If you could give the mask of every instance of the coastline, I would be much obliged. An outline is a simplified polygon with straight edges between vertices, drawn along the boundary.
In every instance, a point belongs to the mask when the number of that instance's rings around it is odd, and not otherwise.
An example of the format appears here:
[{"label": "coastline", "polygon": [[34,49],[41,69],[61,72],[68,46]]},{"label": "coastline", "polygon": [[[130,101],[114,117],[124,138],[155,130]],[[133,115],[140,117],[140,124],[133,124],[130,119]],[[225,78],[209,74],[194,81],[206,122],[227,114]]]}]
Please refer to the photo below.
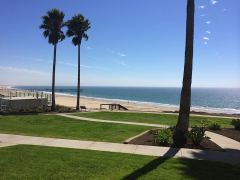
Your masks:
[{"label": "coastline", "polygon": [[[100,104],[112,104],[110,103],[120,104],[125,107],[130,111],[137,112],[143,112],[164,113],[162,112],[169,113],[177,113],[179,109],[179,106],[177,105],[164,104],[151,102],[146,102],[136,101],[117,99],[109,99],[105,98],[93,97],[81,96],[80,99],[80,105],[82,106],[86,106],[88,110],[93,111],[99,110],[100,108]],[[195,106],[191,107],[191,112],[195,114],[215,115],[226,116],[240,117],[240,109],[219,108],[207,107],[193,107]],[[73,108],[75,108],[76,104],[76,95],[74,95],[66,93],[56,93],[56,104]],[[26,92],[27,90],[20,89],[13,87],[7,86],[0,86],[0,89],[16,90],[22,92]],[[46,91],[40,91],[38,92],[43,92],[46,94],[51,94],[50,92]]]},{"label": "coastline", "polygon": [[[178,107],[172,106],[156,105],[148,103],[140,102],[136,102],[124,100],[108,99],[101,98],[87,97],[82,97],[81,95],[80,100],[80,105],[85,106],[89,109],[92,110],[99,110],[100,106],[100,104],[109,104],[113,103],[120,104],[129,109],[129,111],[149,112],[164,112],[166,111],[173,112],[178,110]],[[72,95],[60,95],[56,93],[56,104],[57,104],[70,107],[75,107],[76,105],[76,96]]]},{"label": "coastline", "polygon": [[[85,106],[90,110],[99,110],[100,106],[100,104],[104,104],[113,103],[120,104],[127,108],[128,108],[129,111],[138,112],[145,112],[164,113],[162,112],[169,113],[177,113],[179,109],[179,106],[175,105],[171,105],[154,103],[149,102],[131,101],[116,99],[112,99],[100,98],[81,96],[80,99],[80,105]],[[240,117],[240,110],[230,109],[213,108],[195,107],[191,107],[191,112],[195,114],[209,115],[230,116],[236,117]],[[58,93],[56,93],[56,102],[57,104],[74,108],[76,104],[76,96],[74,95],[70,95]]]}]

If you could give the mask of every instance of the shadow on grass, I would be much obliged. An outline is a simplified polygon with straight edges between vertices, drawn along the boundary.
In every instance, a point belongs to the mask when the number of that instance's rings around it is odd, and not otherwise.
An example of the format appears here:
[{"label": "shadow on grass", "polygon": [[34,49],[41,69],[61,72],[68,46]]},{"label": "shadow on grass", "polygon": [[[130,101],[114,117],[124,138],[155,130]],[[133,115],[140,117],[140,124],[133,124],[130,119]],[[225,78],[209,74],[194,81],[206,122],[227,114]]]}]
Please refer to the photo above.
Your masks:
[{"label": "shadow on grass", "polygon": [[231,164],[236,164],[240,163],[240,148],[239,150],[235,149],[224,149],[224,152],[218,151],[206,151],[196,152],[192,152],[192,156],[197,159],[206,159],[206,158],[211,161],[220,161]]},{"label": "shadow on grass", "polygon": [[42,113],[43,112],[9,112],[11,113],[4,112],[0,112],[0,115],[5,116],[13,116],[17,115],[21,116],[22,114],[22,116],[27,115],[38,115]]},{"label": "shadow on grass", "polygon": [[[190,155],[196,159],[208,159],[208,161],[188,159],[183,155],[180,160],[182,165],[181,167],[175,167],[172,171],[180,170],[185,176],[194,178],[199,179],[240,179],[240,150],[229,149],[225,149],[227,152],[207,151],[200,151],[202,152],[193,151]],[[163,157],[159,157],[150,162],[144,166],[125,176],[122,180],[130,180],[137,179],[148,174],[155,170],[161,171],[160,168],[164,166],[164,164],[178,153],[180,149],[170,148]],[[216,161],[225,161],[220,163]]]},{"label": "shadow on grass", "polygon": [[208,161],[199,160],[195,160],[185,159],[182,161],[185,167],[181,169],[185,175],[198,179],[217,179],[219,180],[224,179],[228,180],[229,179],[240,179],[240,150],[232,149],[225,149],[224,148],[225,152],[214,151],[210,151],[192,152],[192,156],[197,159],[206,159],[206,157]]},{"label": "shadow on grass", "polygon": [[140,178],[140,177],[145,175],[157,168],[162,164],[173,157],[178,153],[180,149],[174,148],[169,148],[169,149],[164,155],[164,157],[159,157],[148,163],[148,164],[141,168],[136,170],[130,174],[124,177],[123,180],[131,180]]}]

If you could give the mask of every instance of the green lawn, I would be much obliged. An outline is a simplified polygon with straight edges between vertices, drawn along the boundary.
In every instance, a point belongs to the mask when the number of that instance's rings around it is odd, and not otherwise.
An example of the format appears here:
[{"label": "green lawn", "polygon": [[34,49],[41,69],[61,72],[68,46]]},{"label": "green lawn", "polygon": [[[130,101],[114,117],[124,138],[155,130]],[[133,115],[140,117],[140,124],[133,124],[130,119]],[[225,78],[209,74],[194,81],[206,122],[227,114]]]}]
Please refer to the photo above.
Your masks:
[{"label": "green lawn", "polygon": [[63,179],[97,179],[95,180],[104,179],[114,180],[117,179],[134,179],[138,178],[143,179],[202,179],[206,180],[211,179],[216,179],[220,180],[225,179],[240,179],[240,166],[216,162],[192,160],[170,159],[136,155],[105,152],[81,150],[35,146],[17,145],[19,146],[8,147],[0,149],[0,179]]},{"label": "green lawn", "polygon": [[118,142],[122,142],[127,139],[151,128],[149,127],[130,125],[119,124],[105,123],[91,122],[76,120],[58,116],[52,115],[18,115],[16,116],[0,116],[0,133],[20,134],[38,136],[52,137],[72,139],[91,140],[97,141]]},{"label": "green lawn", "polygon": [[[169,125],[176,125],[178,115],[159,114],[147,113],[142,113],[122,112],[90,112],[88,113],[74,113],[73,115],[84,117],[94,118],[99,119],[113,120],[120,121],[129,121],[133,122],[150,123],[160,124]],[[191,116],[190,119],[190,124],[191,126],[196,125],[200,125],[202,120],[206,120],[209,122],[216,122],[222,125],[222,127],[232,127],[230,123],[231,123],[231,119],[222,118],[208,117]]]}]

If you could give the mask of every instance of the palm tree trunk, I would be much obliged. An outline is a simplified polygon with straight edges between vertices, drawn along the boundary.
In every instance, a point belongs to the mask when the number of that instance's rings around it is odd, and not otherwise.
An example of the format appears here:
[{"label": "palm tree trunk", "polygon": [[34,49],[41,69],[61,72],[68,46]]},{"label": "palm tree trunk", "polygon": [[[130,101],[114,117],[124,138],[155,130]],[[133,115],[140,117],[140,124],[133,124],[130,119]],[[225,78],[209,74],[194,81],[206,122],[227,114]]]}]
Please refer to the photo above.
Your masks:
[{"label": "palm tree trunk", "polygon": [[51,111],[56,111],[55,96],[55,76],[56,62],[56,56],[57,44],[55,44],[54,47],[54,51],[53,64],[52,79],[52,102]]},{"label": "palm tree trunk", "polygon": [[193,53],[194,33],[194,22],[195,4],[194,0],[188,0],[187,5],[187,17],[186,34],[186,38],[185,57],[184,72],[183,79],[181,95],[180,106],[179,115],[177,125],[174,134],[174,141],[175,145],[179,146],[183,146],[186,142],[186,134],[188,130],[189,124],[189,119],[191,103],[191,93],[192,73]]},{"label": "palm tree trunk", "polygon": [[79,110],[80,100],[80,43],[78,46],[78,77],[77,92],[77,101],[76,110]]}]

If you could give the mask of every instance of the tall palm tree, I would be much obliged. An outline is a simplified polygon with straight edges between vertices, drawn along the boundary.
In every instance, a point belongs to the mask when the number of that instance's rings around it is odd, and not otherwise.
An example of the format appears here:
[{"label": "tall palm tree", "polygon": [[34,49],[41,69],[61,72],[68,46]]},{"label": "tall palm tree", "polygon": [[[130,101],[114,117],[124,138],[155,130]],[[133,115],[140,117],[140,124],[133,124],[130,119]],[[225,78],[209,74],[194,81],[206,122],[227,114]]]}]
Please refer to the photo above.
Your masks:
[{"label": "tall palm tree", "polygon": [[193,54],[194,34],[194,22],[195,4],[195,0],[187,0],[187,13],[186,34],[186,38],[185,57],[184,72],[183,79],[181,95],[180,106],[178,121],[176,127],[173,137],[175,145],[180,147],[184,145],[187,141],[186,134],[188,130],[189,124],[189,120],[191,101],[191,92],[192,74]]},{"label": "tall palm tree", "polygon": [[63,41],[65,37],[64,33],[62,30],[65,24],[64,23],[64,13],[57,9],[53,9],[49,11],[48,11],[46,15],[44,16],[42,16],[42,24],[40,25],[40,29],[43,29],[43,36],[46,38],[48,38],[48,43],[53,45],[54,47],[53,65],[52,76],[52,102],[51,111],[55,111],[56,110],[55,97],[55,78],[56,60],[56,56],[57,46],[58,42]]},{"label": "tall palm tree", "polygon": [[78,52],[78,75],[77,94],[77,99],[76,110],[79,110],[80,98],[80,47],[82,40],[83,39],[88,40],[88,36],[86,33],[89,28],[90,30],[90,23],[88,19],[85,19],[83,15],[79,14],[73,16],[71,20],[69,20],[66,24],[68,28],[66,35],[69,37],[72,37],[72,42],[74,46],[77,46]]}]

